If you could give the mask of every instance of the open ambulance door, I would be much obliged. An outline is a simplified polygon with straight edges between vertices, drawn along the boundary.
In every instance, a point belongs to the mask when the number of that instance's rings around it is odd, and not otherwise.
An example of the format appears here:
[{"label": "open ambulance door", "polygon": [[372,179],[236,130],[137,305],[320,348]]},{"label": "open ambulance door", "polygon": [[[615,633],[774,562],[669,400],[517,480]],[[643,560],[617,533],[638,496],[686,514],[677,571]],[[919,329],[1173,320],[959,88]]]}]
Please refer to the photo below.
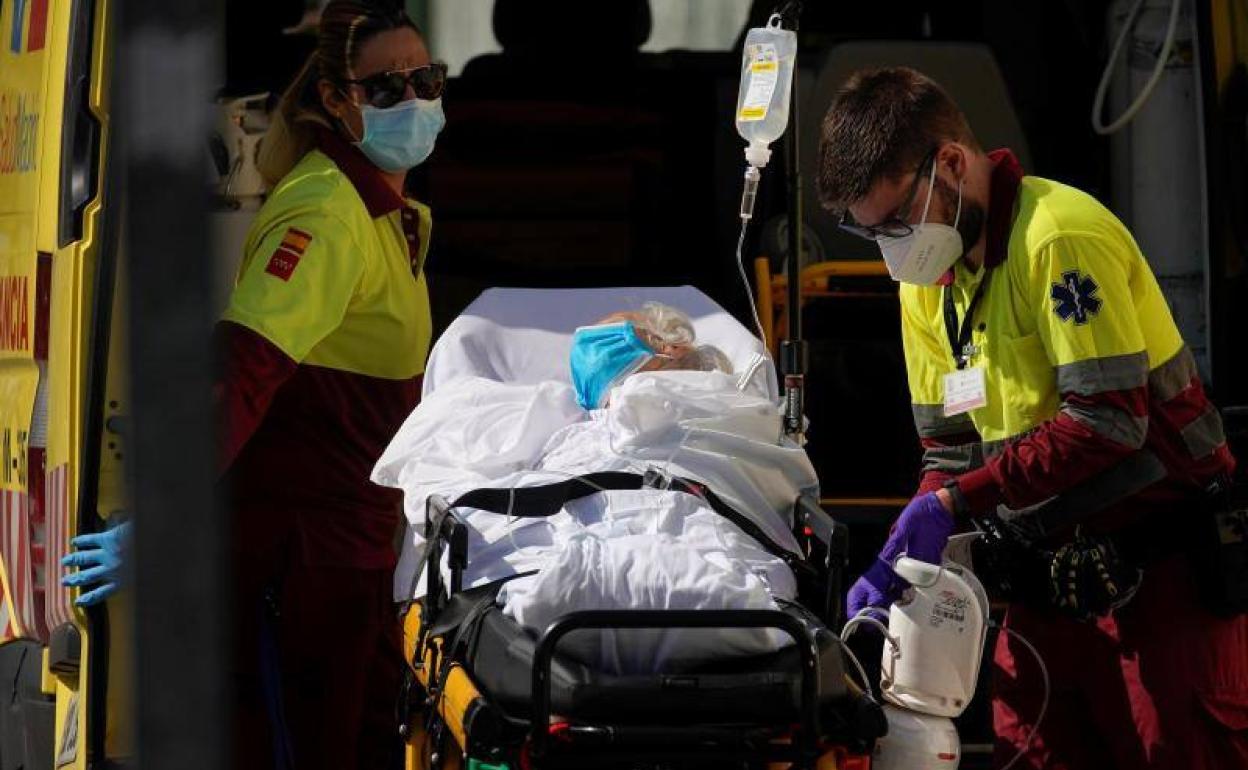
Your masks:
[{"label": "open ambulance door", "polygon": [[124,389],[121,347],[110,344],[120,326],[114,310],[118,209],[106,183],[111,0],[5,0],[0,3],[0,448],[0,576],[3,586],[0,626],[0,751],[0,768],[85,768],[130,755],[129,739],[118,731],[128,720],[110,720],[110,695],[125,697],[129,678],[120,658],[109,666],[108,649],[123,649],[129,613],[117,609],[124,596],[86,614],[74,606],[72,592],[60,586],[61,562],[75,533],[101,529],[109,518],[126,515],[125,487],[122,482]]}]

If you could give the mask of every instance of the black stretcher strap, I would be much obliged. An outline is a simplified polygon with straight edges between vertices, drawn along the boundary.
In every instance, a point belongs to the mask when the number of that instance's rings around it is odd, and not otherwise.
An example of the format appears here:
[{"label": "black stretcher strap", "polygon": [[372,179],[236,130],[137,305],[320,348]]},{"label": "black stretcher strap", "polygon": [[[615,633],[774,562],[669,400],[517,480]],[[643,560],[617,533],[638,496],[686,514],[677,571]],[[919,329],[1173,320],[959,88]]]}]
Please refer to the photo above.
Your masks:
[{"label": "black stretcher strap", "polygon": [[624,472],[597,472],[545,485],[510,488],[482,488],[465,493],[451,503],[450,509],[470,508],[522,518],[543,518],[552,516],[559,512],[565,503],[591,495],[603,490],[639,490],[645,485],[645,477],[639,474]]},{"label": "black stretcher strap", "polygon": [[[693,495],[703,500],[719,515],[735,525],[770,553],[794,567],[802,563],[798,555],[778,544],[752,520],[735,509],[703,484],[684,478],[612,471],[593,473],[546,485],[512,488],[483,488],[464,493],[451,504],[451,509],[470,508],[522,518],[544,518],[558,513],[566,503],[603,491],[634,490],[645,488],[663,489]],[[668,486],[659,486],[660,481]]]}]

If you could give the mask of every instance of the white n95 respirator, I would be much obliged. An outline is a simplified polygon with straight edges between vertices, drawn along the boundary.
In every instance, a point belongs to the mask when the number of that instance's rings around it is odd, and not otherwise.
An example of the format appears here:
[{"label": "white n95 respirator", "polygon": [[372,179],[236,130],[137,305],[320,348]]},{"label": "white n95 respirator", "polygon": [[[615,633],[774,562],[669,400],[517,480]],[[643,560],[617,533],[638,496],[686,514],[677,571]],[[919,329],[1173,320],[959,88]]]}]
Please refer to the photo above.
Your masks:
[{"label": "white n95 respirator", "polygon": [[910,234],[898,237],[877,236],[876,241],[881,251],[890,276],[896,281],[920,285],[936,285],[964,253],[963,238],[957,229],[962,207],[962,184],[959,180],[957,210],[953,225],[929,222],[927,218],[933,194],[936,175],[934,169],[930,176],[927,198],[920,224],[915,226]]}]

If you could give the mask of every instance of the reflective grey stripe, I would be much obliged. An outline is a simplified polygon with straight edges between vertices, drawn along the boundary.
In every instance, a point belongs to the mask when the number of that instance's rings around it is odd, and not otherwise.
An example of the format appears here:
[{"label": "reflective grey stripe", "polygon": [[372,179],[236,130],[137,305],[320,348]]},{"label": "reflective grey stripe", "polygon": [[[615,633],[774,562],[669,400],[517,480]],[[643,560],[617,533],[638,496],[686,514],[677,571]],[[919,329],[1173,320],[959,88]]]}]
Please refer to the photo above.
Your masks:
[{"label": "reflective grey stripe", "polygon": [[1118,408],[1110,406],[1063,403],[1061,410],[1102,436],[1135,450],[1143,447],[1148,432],[1148,418],[1134,416]]},{"label": "reflective grey stripe", "polygon": [[1149,377],[1147,352],[1083,360],[1057,366],[1057,386],[1060,393],[1072,393],[1087,396],[1113,391],[1132,390],[1146,385]]},{"label": "reflective grey stripe", "polygon": [[934,471],[954,475],[959,475],[978,468],[983,465],[984,458],[982,444],[977,443],[943,447],[936,447],[925,450],[922,464],[924,473]]},{"label": "reflective grey stripe", "polygon": [[1152,371],[1149,376],[1148,382],[1152,398],[1161,402],[1170,401],[1191,385],[1198,373],[1195,359],[1189,348],[1185,344],[1176,355]]},{"label": "reflective grey stripe", "polygon": [[1040,427],[1036,427],[1006,439],[983,442],[984,459],[990,459],[1002,453],[1006,447],[1038,431]]},{"label": "reflective grey stripe", "polygon": [[1004,440],[989,441],[982,444],[985,458],[989,459],[1002,453],[1007,445],[1016,439],[1008,439]]},{"label": "reflective grey stripe", "polygon": [[969,432],[974,433],[975,428],[968,412],[952,417],[944,417],[942,405],[912,404],[912,408],[916,429],[921,438],[935,438]]},{"label": "reflective grey stripe", "polygon": [[1214,407],[1210,405],[1202,414],[1182,429],[1181,433],[1189,452],[1194,459],[1202,459],[1208,456],[1221,446],[1226,443],[1221,417]]}]

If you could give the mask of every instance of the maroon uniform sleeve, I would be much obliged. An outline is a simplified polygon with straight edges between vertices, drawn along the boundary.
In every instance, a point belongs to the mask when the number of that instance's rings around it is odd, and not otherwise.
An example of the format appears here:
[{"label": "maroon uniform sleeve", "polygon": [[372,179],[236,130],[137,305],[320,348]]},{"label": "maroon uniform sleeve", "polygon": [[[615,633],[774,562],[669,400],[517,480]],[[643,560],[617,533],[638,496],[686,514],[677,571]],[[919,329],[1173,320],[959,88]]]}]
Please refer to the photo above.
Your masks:
[{"label": "maroon uniform sleeve", "polygon": [[1033,505],[1068,489],[1118,463],[1143,445],[1147,433],[1148,393],[1146,386],[1129,390],[1106,392],[1086,396],[1073,393],[1064,394],[1061,409],[1055,418],[1042,424],[1032,433],[1007,445],[1001,453],[987,460],[983,466],[959,477],[958,484],[972,512],[986,511],[1001,503],[1016,509]]},{"label": "maroon uniform sleeve", "polygon": [[217,325],[216,333],[218,349],[222,359],[221,372],[214,386],[214,400],[221,423],[219,438],[218,474],[225,473],[259,425],[280,386],[296,372],[297,363],[261,335],[239,324],[223,321]]}]

